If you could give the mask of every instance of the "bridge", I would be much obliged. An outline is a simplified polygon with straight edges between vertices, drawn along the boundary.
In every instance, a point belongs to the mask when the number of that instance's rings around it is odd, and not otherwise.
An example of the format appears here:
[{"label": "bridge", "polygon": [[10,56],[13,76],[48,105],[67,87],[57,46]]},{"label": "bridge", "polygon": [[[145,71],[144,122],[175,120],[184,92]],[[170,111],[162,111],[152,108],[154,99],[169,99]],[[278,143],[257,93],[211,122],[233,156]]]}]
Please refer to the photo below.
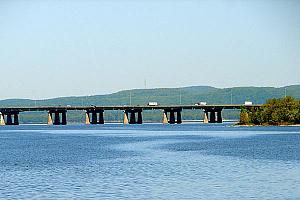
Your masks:
[{"label": "bridge", "polygon": [[248,109],[261,107],[260,103],[256,105],[232,104],[226,104],[222,105],[172,105],[142,106],[138,105],[134,106],[130,106],[126,105],[122,106],[57,106],[46,106],[24,107],[0,107],[0,125],[19,125],[19,114],[23,112],[43,111],[48,113],[48,125],[67,125],[67,111],[85,111],[85,124],[105,124],[104,115],[105,110],[120,110],[124,112],[123,123],[126,124],[142,124],[143,122],[142,112],[149,110],[162,110],[162,124],[182,124],[182,119],[181,114],[182,110],[202,110],[204,115],[204,123],[223,123],[222,114],[222,110],[227,109],[240,109],[244,107]]}]

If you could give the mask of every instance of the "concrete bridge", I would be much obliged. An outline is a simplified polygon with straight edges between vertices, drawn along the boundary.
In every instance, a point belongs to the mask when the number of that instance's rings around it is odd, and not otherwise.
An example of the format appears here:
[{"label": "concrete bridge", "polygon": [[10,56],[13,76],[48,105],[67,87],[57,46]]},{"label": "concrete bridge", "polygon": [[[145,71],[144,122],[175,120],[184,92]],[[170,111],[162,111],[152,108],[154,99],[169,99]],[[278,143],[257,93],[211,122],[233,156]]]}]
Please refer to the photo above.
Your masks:
[{"label": "concrete bridge", "polygon": [[48,113],[48,125],[67,125],[67,111],[75,110],[80,111],[85,111],[85,124],[105,124],[104,115],[105,110],[122,110],[124,113],[123,124],[143,124],[142,113],[143,111],[152,110],[162,110],[162,123],[167,124],[182,124],[182,119],[181,114],[182,110],[202,110],[204,115],[204,123],[223,123],[222,114],[222,110],[227,109],[240,109],[245,106],[247,109],[256,108],[260,107],[262,105],[225,104],[223,105],[170,105],[162,106],[164,105],[152,106],[107,106],[48,106],[26,107],[4,107],[0,108],[0,125],[19,125],[19,114],[23,112],[44,111]]}]

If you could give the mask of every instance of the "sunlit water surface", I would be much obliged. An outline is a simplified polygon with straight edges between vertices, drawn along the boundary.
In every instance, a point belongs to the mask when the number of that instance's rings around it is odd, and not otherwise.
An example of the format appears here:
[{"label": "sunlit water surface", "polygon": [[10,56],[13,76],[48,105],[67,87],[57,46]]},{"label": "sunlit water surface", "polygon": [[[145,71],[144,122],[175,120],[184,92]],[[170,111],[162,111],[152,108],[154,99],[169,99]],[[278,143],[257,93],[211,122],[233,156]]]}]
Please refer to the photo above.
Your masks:
[{"label": "sunlit water surface", "polygon": [[0,199],[138,199],[300,199],[300,127],[232,127],[228,125],[212,125],[194,124],[172,125],[148,124],[127,126],[110,124],[90,126],[80,125],[56,126],[10,126],[0,127]]}]

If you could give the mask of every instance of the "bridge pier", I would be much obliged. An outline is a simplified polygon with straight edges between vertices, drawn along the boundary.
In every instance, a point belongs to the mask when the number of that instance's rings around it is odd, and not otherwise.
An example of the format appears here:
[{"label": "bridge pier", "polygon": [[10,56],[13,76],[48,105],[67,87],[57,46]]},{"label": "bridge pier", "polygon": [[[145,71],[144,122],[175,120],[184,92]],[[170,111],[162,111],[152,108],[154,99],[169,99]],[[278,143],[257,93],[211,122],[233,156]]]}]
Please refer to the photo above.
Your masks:
[{"label": "bridge pier", "polygon": [[90,120],[90,116],[88,111],[86,111],[85,116],[85,124],[89,125],[90,123],[91,125]]},{"label": "bridge pier", "polygon": [[[67,123],[66,110],[52,110],[48,111],[48,125],[66,125]],[[54,122],[53,119],[53,112],[54,114]]]},{"label": "bridge pier", "polygon": [[5,124],[4,113],[3,115],[1,111],[0,113],[0,124],[1,126],[5,125]]},{"label": "bridge pier", "polygon": [[[19,111],[10,111],[6,112],[1,112],[0,115],[0,125],[19,125]],[[5,117],[6,115],[6,119]]]},{"label": "bridge pier", "polygon": [[53,125],[52,114],[52,112],[50,111],[48,111],[48,120],[47,124],[49,125]]},{"label": "bridge pier", "polygon": [[[222,109],[215,109],[214,108],[210,109],[204,110],[204,118],[203,123],[221,123],[223,122],[222,115]],[[208,113],[210,113],[209,117],[208,114]]]},{"label": "bridge pier", "polygon": [[210,118],[209,123],[216,123],[216,118],[215,111],[213,110],[211,111],[210,112]]},{"label": "bridge pier", "polygon": [[14,121],[13,125],[19,125],[19,112],[18,114],[14,113]]},{"label": "bridge pier", "polygon": [[63,112],[62,113],[62,118],[61,125],[66,125],[67,124],[66,111],[65,111]]},{"label": "bridge pier", "polygon": [[175,113],[172,109],[170,112],[170,118],[169,123],[171,124],[175,124]]},{"label": "bridge pier", "polygon": [[217,113],[217,123],[222,123],[223,122],[222,115],[222,110],[218,110]]},{"label": "bridge pier", "polygon": [[140,110],[139,112],[138,110],[138,115],[137,124],[142,124],[143,123],[142,116],[142,110]]},{"label": "bridge pier", "polygon": [[[132,109],[128,110],[125,110],[124,113],[124,118],[123,123],[126,124],[141,124],[143,123],[142,116],[142,109]],[[136,115],[137,113],[137,117]]]},{"label": "bridge pier", "polygon": [[206,110],[204,110],[204,118],[203,123],[207,124],[208,122],[209,124],[208,115],[208,111]]},{"label": "bridge pier", "polygon": [[124,113],[123,124],[129,124],[128,115],[128,111],[125,110]]},{"label": "bridge pier", "polygon": [[164,110],[163,112],[163,116],[162,123],[164,124],[168,124],[167,112]]},{"label": "bridge pier", "polygon": [[[174,123],[180,124],[182,123],[182,119],[181,114],[182,109],[165,109],[163,112],[163,124],[168,124],[166,123],[172,124],[176,124]],[[168,118],[168,113],[170,113],[169,116],[169,121]],[[175,115],[176,112],[176,116]],[[175,117],[177,116],[177,118]]]},{"label": "bridge pier", "polygon": [[178,109],[177,114],[177,124],[181,124],[182,122],[181,110],[180,112]]},{"label": "bridge pier", "polygon": [[[86,113],[86,122],[84,123],[89,124],[104,124],[104,110],[100,109],[98,110],[87,110]],[[91,113],[91,117],[90,119],[90,115]]]},{"label": "bridge pier", "polygon": [[135,111],[130,111],[129,114],[130,112],[130,117],[129,124],[136,124],[136,122]]},{"label": "bridge pier", "polygon": [[7,117],[6,125],[12,125],[13,124],[12,121],[12,115],[13,114],[9,113],[8,112]]}]

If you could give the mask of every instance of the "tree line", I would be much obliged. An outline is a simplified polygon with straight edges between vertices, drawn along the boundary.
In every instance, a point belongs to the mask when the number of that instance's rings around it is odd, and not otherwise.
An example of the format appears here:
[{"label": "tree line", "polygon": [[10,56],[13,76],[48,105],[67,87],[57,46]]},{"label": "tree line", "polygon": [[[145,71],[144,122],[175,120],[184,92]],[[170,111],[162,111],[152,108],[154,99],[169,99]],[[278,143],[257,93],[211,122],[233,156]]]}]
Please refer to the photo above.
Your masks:
[{"label": "tree line", "polygon": [[300,100],[295,99],[290,96],[283,98],[275,99],[275,98],[267,100],[267,102],[258,108],[251,108],[251,109],[244,107],[241,108],[240,119],[240,123],[238,124],[245,125],[287,125],[300,124]]}]

